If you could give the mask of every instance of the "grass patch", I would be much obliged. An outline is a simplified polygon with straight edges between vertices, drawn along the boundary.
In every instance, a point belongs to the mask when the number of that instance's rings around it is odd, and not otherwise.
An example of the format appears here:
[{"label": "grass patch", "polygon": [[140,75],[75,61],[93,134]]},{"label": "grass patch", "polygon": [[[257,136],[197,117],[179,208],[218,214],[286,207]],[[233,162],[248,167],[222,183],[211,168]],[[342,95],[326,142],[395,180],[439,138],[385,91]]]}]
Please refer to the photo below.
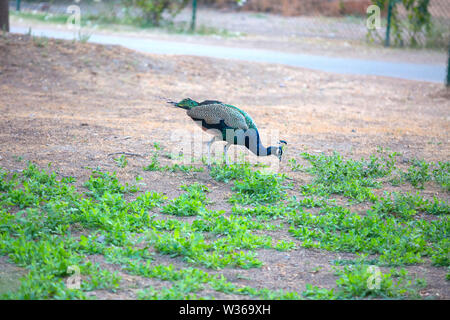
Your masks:
[{"label": "grass patch", "polygon": [[[129,13],[123,16],[119,16],[115,14],[103,13],[96,14],[83,14],[80,18],[80,27],[95,27],[99,26],[105,28],[109,28],[120,25],[125,26],[129,26],[141,29],[162,29],[169,33],[178,34],[184,34],[204,36],[217,36],[226,38],[242,36],[246,34],[239,32],[232,32],[225,29],[212,27],[199,24],[193,32],[190,28],[190,23],[184,22],[174,23],[170,21],[163,21],[159,27],[156,27],[140,17],[130,15]],[[11,16],[22,19],[57,24],[66,24],[70,16],[69,14],[58,14],[42,12],[26,11],[10,11]],[[77,41],[84,42],[88,40],[90,36],[89,34],[80,34],[79,32]]]},{"label": "grass patch", "polygon": [[203,185],[198,184],[194,184],[190,186],[181,186],[181,188],[187,192],[183,194],[179,197],[170,201],[171,202],[164,207],[161,212],[178,216],[193,216],[205,211],[204,205],[209,202],[207,199],[205,192],[209,192],[208,188]]},{"label": "grass patch", "polygon": [[360,202],[368,200],[373,202],[376,198],[370,188],[380,188],[381,184],[377,179],[390,175],[396,163],[396,153],[386,154],[381,148],[378,152],[382,156],[378,157],[373,154],[368,160],[362,159],[358,161],[350,159],[346,160],[341,156],[335,152],[331,156],[323,155],[314,155],[303,153],[302,157],[311,163],[311,167],[307,168],[307,172],[314,176],[313,183],[306,185],[302,187],[304,194],[315,194],[325,196],[332,194],[338,194],[343,195],[355,201]]},{"label": "grass patch", "polygon": [[[6,299],[88,299],[87,293],[99,289],[113,291],[121,289],[121,275],[89,261],[90,255],[102,255],[106,263],[118,265],[122,272],[167,281],[163,289],[148,288],[137,293],[139,299],[187,299],[212,298],[201,294],[205,290],[265,299],[290,299],[419,298],[418,290],[427,284],[421,279],[414,279],[401,267],[405,265],[430,263],[439,267],[449,268],[450,226],[448,202],[437,197],[426,198],[419,193],[386,192],[380,196],[373,190],[382,188],[399,169],[396,164],[396,154],[381,151],[376,155],[358,161],[344,158],[339,155],[301,155],[312,164],[305,168],[292,161],[293,169],[312,175],[313,183],[303,186],[299,192],[294,190],[288,176],[263,172],[247,163],[213,167],[210,172],[212,178],[230,188],[232,195],[228,200],[234,205],[230,212],[210,210],[209,188],[199,183],[181,185],[181,195],[170,200],[163,194],[138,188],[135,184],[121,183],[116,174],[95,169],[79,189],[72,177],[61,178],[48,167],[44,170],[30,163],[19,174],[0,168],[0,255],[7,255],[10,261],[28,270],[18,290],[1,296]],[[329,289],[307,285],[303,292],[289,292],[235,285],[219,273],[222,268],[259,268],[264,264],[258,257],[258,249],[285,251],[295,250],[298,246],[333,251],[350,252],[362,255],[362,259],[334,261],[336,286]],[[448,178],[448,163],[427,164],[419,160],[400,173],[405,180],[419,188],[433,181],[445,188]],[[188,267],[182,268],[154,263],[155,256],[162,254],[182,262]],[[67,284],[73,266],[78,266],[82,280],[79,289],[68,289]],[[169,171],[159,164],[159,156],[163,148],[156,143],[151,167],[165,174]],[[374,267],[391,267],[389,272],[378,274],[379,284],[373,288],[367,285],[373,282]],[[292,240],[279,240],[268,235],[269,231],[290,233]],[[368,207],[362,212],[355,212],[352,207],[357,202]],[[115,160],[119,167],[127,160],[121,157]],[[218,270],[210,273],[197,267]],[[347,199],[348,204],[340,205],[342,198]],[[289,187],[295,195],[287,197]],[[375,255],[369,260],[367,254]]]}]

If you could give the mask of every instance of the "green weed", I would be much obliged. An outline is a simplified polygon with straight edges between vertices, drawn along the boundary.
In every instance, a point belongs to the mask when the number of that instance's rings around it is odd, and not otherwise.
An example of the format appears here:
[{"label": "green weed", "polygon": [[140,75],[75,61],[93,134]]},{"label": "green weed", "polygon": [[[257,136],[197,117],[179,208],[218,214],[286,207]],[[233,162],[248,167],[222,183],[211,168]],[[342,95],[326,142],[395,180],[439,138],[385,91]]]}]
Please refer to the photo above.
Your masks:
[{"label": "green weed", "polygon": [[115,158],[114,160],[118,166],[118,167],[123,168],[127,167],[128,161],[125,155],[121,155],[119,158]]},{"label": "green weed", "polygon": [[433,175],[434,179],[444,190],[449,191],[450,191],[450,162],[446,161],[448,162],[437,162],[436,167],[433,171]]},{"label": "green weed", "polygon": [[417,279],[414,281],[408,276],[408,272],[404,269],[397,270],[392,270],[388,273],[384,273],[370,266],[362,264],[356,264],[354,265],[344,266],[343,270],[339,270],[337,273],[340,277],[336,282],[338,289],[338,295],[345,299],[359,297],[363,298],[367,297],[382,298],[416,298],[420,297],[416,291],[424,287],[423,281]]},{"label": "green weed", "polygon": [[305,169],[314,176],[313,183],[302,187],[302,190],[305,195],[312,194],[317,194],[322,196],[326,196],[330,194],[340,194],[360,202],[367,200],[374,201],[376,198],[370,188],[381,188],[381,183],[375,179],[391,174],[390,173],[395,163],[395,153],[391,154],[387,157],[380,159],[376,157],[371,157],[370,161],[362,159],[361,161],[350,160],[344,160],[339,154],[335,153],[331,156],[321,155],[319,156],[303,153],[302,156],[311,163],[312,167]]},{"label": "green weed", "polygon": [[229,200],[232,203],[248,204],[263,203],[272,203],[284,199],[287,195],[286,190],[286,186],[283,186],[284,176],[273,174],[267,174],[256,171],[251,174],[242,178],[242,180],[236,180],[231,190],[236,191]]},{"label": "green weed", "polygon": [[[367,287],[374,274],[371,266],[400,266],[430,261],[434,266],[449,267],[450,235],[450,220],[448,202],[436,197],[426,198],[420,194],[394,192],[376,196],[373,189],[382,187],[383,181],[389,181],[395,171],[396,154],[379,150],[378,154],[359,161],[345,159],[336,153],[330,156],[302,154],[311,164],[310,168],[295,167],[298,163],[291,161],[292,168],[313,175],[313,182],[300,188],[303,194],[287,197],[287,176],[262,172],[246,163],[213,167],[210,172],[212,179],[230,184],[233,194],[228,201],[236,204],[230,212],[209,210],[208,187],[197,183],[181,186],[182,195],[168,201],[163,194],[149,191],[139,192],[138,186],[120,183],[115,173],[94,170],[78,191],[71,177],[61,178],[30,163],[18,174],[0,168],[0,253],[28,271],[19,289],[1,297],[8,299],[88,299],[87,292],[99,289],[120,290],[120,276],[88,261],[88,255],[102,255],[108,263],[116,264],[123,272],[168,281],[162,290],[151,288],[140,291],[137,296],[142,299],[192,299],[211,298],[200,293],[206,289],[264,299],[291,299],[418,298],[417,290],[426,285],[422,279],[414,279],[403,269],[393,269],[380,275],[380,286],[374,289]],[[298,245],[333,251],[353,252],[362,255],[358,260],[335,260],[337,276],[336,288],[328,289],[307,285],[303,292],[276,291],[233,284],[219,273],[210,274],[191,265],[218,270],[226,267],[255,268],[263,266],[258,257],[258,249],[293,251]],[[448,163],[428,164],[419,161],[412,164],[412,170],[400,174],[403,180],[413,182],[420,188],[432,179],[446,189],[448,177]],[[156,142],[151,169],[163,172],[196,170],[187,166],[162,166],[158,159],[163,147]],[[154,257],[159,254],[182,258],[189,267],[183,268],[154,264]],[[79,266],[82,280],[80,289],[68,289],[66,284],[71,266]],[[341,197],[334,199],[332,194],[338,194],[369,208],[364,213],[352,211],[351,202],[340,207]],[[295,241],[273,239],[265,232],[286,230],[286,224]],[[127,158],[116,159],[119,166]],[[367,260],[367,254],[376,256]]]},{"label": "green weed", "polygon": [[302,245],[306,247],[315,247],[333,251],[361,252],[371,254],[378,254],[381,264],[396,265],[418,263],[423,261],[422,256],[431,256],[440,257],[446,254],[442,251],[443,241],[448,235],[450,221],[449,216],[443,216],[434,221],[416,220],[410,220],[406,222],[402,219],[391,216],[381,216],[375,211],[368,211],[364,217],[354,213],[347,209],[338,206],[336,207],[327,207],[320,210],[318,215],[307,213],[302,210],[290,214],[289,220],[292,224],[290,231],[295,237],[303,241]]},{"label": "green weed", "polygon": [[187,192],[183,194],[179,197],[173,200],[164,207],[163,206],[162,212],[174,215],[181,216],[189,216],[196,215],[200,213],[205,211],[204,205],[209,203],[205,193],[209,191],[207,187],[206,187],[197,183],[189,186],[182,186],[181,188]]},{"label": "green weed", "polygon": [[411,166],[409,167],[407,172],[404,175],[405,180],[410,182],[414,187],[420,189],[424,189],[424,184],[431,180],[430,168],[430,164],[423,160],[414,159]]}]

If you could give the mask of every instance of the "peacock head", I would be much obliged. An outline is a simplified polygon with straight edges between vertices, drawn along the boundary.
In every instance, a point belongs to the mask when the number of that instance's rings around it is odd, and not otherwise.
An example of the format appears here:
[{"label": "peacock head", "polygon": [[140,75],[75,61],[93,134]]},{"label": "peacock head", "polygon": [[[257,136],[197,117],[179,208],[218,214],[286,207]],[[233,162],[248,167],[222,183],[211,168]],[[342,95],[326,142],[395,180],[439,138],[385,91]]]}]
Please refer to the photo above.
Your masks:
[{"label": "peacock head", "polygon": [[277,154],[277,155],[278,156],[280,163],[282,159],[283,149],[286,144],[287,146],[287,142],[283,140],[280,140],[278,145]]},{"label": "peacock head", "polygon": [[186,98],[176,104],[178,105],[176,106],[184,108],[189,109],[191,108],[199,105],[199,103],[189,98]]}]

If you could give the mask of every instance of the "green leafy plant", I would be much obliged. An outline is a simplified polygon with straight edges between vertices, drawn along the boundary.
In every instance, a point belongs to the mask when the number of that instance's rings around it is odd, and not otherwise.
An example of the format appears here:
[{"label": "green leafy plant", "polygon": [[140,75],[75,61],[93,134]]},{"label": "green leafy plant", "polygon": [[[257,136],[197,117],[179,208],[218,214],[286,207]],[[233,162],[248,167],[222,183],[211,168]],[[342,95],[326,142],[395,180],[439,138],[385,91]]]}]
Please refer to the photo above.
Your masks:
[{"label": "green leafy plant", "polygon": [[252,203],[272,203],[280,200],[286,198],[286,186],[282,184],[285,178],[282,175],[261,173],[260,171],[255,171],[241,178],[243,180],[235,180],[232,190],[237,192],[228,200],[233,203],[249,204]]},{"label": "green leafy plant", "polygon": [[445,161],[447,162],[437,162],[436,167],[433,171],[433,176],[435,181],[439,184],[440,184],[443,189],[447,191],[450,191],[450,161]]},{"label": "green leafy plant", "polygon": [[292,171],[303,171],[304,169],[302,165],[297,163],[297,160],[294,158],[292,158],[288,160],[288,164]]},{"label": "green leafy plant", "polygon": [[397,265],[417,263],[422,262],[422,256],[430,256],[433,260],[438,261],[440,257],[445,257],[444,249],[446,245],[447,229],[450,222],[448,215],[442,216],[436,220],[431,221],[419,220],[411,220],[405,223],[403,219],[378,214],[379,210],[367,212],[367,215],[363,216],[353,213],[348,209],[336,205],[336,207],[325,207],[319,211],[319,215],[315,215],[299,210],[289,213],[289,220],[292,226],[289,231],[297,238],[303,241],[301,246],[321,248],[332,251],[339,251],[356,252],[372,254],[379,254],[380,264]]},{"label": "green leafy plant", "polygon": [[182,186],[181,188],[187,192],[183,194],[179,197],[173,200],[162,209],[162,212],[174,215],[183,216],[189,216],[196,215],[200,213],[205,211],[204,205],[209,202],[204,192],[210,191],[206,187],[197,183],[189,186]]},{"label": "green leafy plant", "polygon": [[391,269],[390,273],[385,273],[381,272],[377,273],[375,269],[363,264],[359,264],[344,266],[343,270],[336,271],[340,277],[336,282],[339,290],[337,294],[343,298],[366,297],[391,298],[418,298],[417,289],[423,288],[424,282],[417,279],[414,281],[408,276],[408,272],[404,269],[398,271]]},{"label": "green leafy plant", "polygon": [[142,14],[142,25],[149,26],[160,26],[164,13],[169,13],[172,17],[179,13],[179,11],[185,7],[188,3],[188,0],[126,0],[122,0],[123,5],[128,8],[136,8],[140,10]]},{"label": "green leafy plant", "polygon": [[389,161],[385,159],[381,164],[377,158],[371,158],[370,162],[363,159],[360,161],[344,160],[337,152],[330,156],[320,155],[319,156],[303,153],[302,156],[311,163],[312,167],[307,169],[308,172],[315,176],[312,184],[302,186],[303,193],[306,195],[311,194],[316,194],[324,196],[331,194],[341,194],[357,201],[363,201],[367,200],[374,201],[376,198],[370,188],[378,188],[382,185],[375,179],[388,175],[393,165],[392,160],[395,155],[389,157]]},{"label": "green leafy plant", "polygon": [[411,165],[406,173],[404,173],[405,180],[409,181],[415,188],[424,189],[424,184],[431,180],[431,175],[429,171],[430,164],[423,160],[414,159]]},{"label": "green leafy plant", "polygon": [[[141,192],[137,186],[121,183],[115,173],[93,170],[88,180],[78,183],[71,177],[60,177],[55,173],[29,163],[21,171],[15,172],[0,168],[0,254],[8,257],[9,261],[27,269],[19,288],[0,297],[7,299],[89,299],[95,290],[121,290],[121,273],[163,280],[163,289],[148,288],[137,292],[140,299],[209,299],[213,292],[265,299],[290,299],[419,298],[417,291],[426,285],[425,281],[413,278],[405,270],[391,267],[427,263],[443,269],[449,266],[449,239],[450,221],[448,202],[428,193],[374,192],[374,188],[381,188],[394,172],[396,155],[380,151],[366,160],[345,159],[337,154],[316,156],[304,155],[311,164],[303,173],[312,175],[312,183],[301,188],[303,195],[287,184],[288,176],[262,172],[247,163],[212,169],[211,174],[217,182],[229,182],[233,193],[230,199],[237,203],[229,210],[210,210],[209,205],[218,206],[208,198],[209,188],[194,181],[195,177],[183,177],[190,182],[181,186],[181,194],[168,201],[164,194],[145,190]],[[331,261],[338,277],[335,288],[307,285],[305,290],[301,292],[256,288],[231,281],[225,277],[222,268],[261,268],[264,260],[259,257],[260,250],[292,251],[299,247],[355,253],[362,257],[355,259],[339,259]],[[427,163],[429,177],[439,183],[445,183],[448,165]],[[79,290],[66,287],[70,266],[78,266],[82,280]],[[371,265],[383,268],[379,286],[372,290],[366,285],[374,274]],[[104,258],[104,262],[121,270],[119,274],[89,261],[91,257]],[[160,254],[167,255],[167,259],[178,259],[177,266],[156,263]],[[137,176],[136,181],[145,187],[144,178]],[[160,175],[173,176],[168,170],[162,170]],[[155,144],[156,155],[164,148]],[[319,272],[317,265],[312,265],[313,272]],[[252,272],[245,281],[253,281]],[[416,172],[426,165],[417,165]],[[348,200],[362,201],[356,205]],[[214,182],[224,188],[228,185]],[[324,267],[319,273],[328,272]]]},{"label": "green leafy plant", "polygon": [[115,172],[111,173],[107,172],[105,173],[98,170],[94,170],[88,181],[83,185],[91,191],[90,195],[97,198],[103,196],[106,192],[111,193],[134,193],[138,191],[138,187],[134,186],[129,186],[128,183],[124,185],[121,185],[118,180]]},{"label": "green leafy plant", "polygon": [[123,168],[127,167],[128,161],[125,155],[121,155],[119,158],[115,158],[114,160],[118,166],[118,167]]}]

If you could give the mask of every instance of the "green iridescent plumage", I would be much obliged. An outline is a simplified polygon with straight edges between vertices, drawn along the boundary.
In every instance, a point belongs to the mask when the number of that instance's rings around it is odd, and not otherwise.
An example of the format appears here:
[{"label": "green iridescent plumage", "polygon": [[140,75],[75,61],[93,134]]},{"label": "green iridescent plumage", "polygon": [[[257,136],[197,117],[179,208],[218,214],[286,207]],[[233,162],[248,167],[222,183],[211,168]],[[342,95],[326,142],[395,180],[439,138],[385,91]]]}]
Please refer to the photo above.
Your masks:
[{"label": "green iridescent plumage", "polygon": [[[266,148],[262,145],[256,125],[250,116],[242,110],[232,105],[226,104],[216,100],[207,100],[200,103],[189,98],[186,98],[179,102],[169,102],[177,107],[182,108],[187,110],[187,114],[202,127],[202,129],[215,135],[213,139],[208,143],[208,154],[210,162],[210,146],[215,141],[226,141],[227,143],[224,149],[225,155],[229,146],[233,144],[246,146],[251,151],[258,156],[277,155],[281,162],[282,148],[281,144],[286,144],[286,141],[280,141],[280,146],[271,146]],[[227,163],[229,159],[226,157]]]}]

